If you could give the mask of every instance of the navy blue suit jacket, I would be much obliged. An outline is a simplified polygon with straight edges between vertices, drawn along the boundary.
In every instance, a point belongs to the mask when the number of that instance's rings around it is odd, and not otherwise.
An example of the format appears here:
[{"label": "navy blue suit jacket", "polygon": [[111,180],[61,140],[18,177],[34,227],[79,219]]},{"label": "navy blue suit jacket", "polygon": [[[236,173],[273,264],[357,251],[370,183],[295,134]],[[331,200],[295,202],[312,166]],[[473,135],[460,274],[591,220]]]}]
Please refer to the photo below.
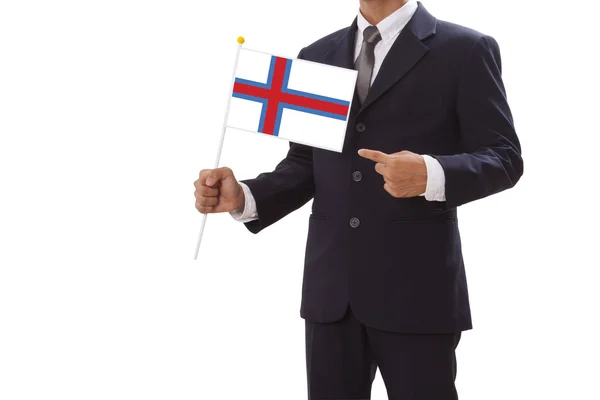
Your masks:
[{"label": "navy blue suit jacket", "polygon": [[[341,318],[349,305],[357,319],[372,328],[405,333],[447,333],[470,329],[472,325],[457,217],[457,206],[500,192],[515,185],[523,173],[520,144],[515,131],[501,76],[501,62],[498,44],[493,38],[470,29],[436,19],[419,3],[418,10],[400,34],[384,61],[364,103],[360,105],[356,97],[353,102],[343,152],[338,153],[291,143],[289,152],[273,171],[245,181],[256,199],[258,220],[244,224],[251,232],[257,233],[314,199],[309,224],[302,291],[301,316],[313,322],[331,322]],[[446,202],[430,202],[421,197],[402,199],[393,197],[383,189],[383,178],[374,169],[374,162],[361,157],[356,153],[361,147],[391,153],[405,150],[430,155],[439,161],[445,173]],[[347,68],[353,68],[356,19],[351,26],[331,34],[302,49],[299,58]]]}]

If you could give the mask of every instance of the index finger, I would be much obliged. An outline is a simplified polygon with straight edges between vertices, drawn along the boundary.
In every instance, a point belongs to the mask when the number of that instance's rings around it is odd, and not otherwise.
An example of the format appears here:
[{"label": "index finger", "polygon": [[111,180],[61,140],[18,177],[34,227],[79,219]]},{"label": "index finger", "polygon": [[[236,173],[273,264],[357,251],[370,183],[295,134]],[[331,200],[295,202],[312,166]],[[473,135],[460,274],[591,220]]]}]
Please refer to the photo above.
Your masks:
[{"label": "index finger", "polygon": [[383,163],[385,164],[388,159],[388,155],[387,154],[380,151],[373,150],[367,149],[360,149],[358,152],[359,155],[363,157],[371,160],[377,162]]}]

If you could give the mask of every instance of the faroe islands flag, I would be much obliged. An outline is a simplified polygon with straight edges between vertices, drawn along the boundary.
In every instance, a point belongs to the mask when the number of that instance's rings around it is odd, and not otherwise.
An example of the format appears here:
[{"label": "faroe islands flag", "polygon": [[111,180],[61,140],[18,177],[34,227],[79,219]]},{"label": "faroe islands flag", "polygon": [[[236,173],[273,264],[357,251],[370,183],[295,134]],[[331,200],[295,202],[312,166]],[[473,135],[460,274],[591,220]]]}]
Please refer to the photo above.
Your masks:
[{"label": "faroe islands flag", "polygon": [[227,121],[228,127],[269,135],[293,142],[338,152],[342,151],[350,108],[356,83],[357,71],[299,59],[289,59],[253,50],[241,49],[235,74],[235,81]]}]

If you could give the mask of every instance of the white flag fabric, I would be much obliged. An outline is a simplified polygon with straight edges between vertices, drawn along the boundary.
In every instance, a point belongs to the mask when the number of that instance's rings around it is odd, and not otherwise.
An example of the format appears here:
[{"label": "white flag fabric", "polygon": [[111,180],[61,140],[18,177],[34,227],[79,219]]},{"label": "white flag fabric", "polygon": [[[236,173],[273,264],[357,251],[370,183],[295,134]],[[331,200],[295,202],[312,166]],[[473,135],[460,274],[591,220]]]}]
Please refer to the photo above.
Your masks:
[{"label": "white flag fabric", "polygon": [[227,127],[268,135],[293,142],[338,152],[342,151],[350,109],[358,71],[299,59],[289,59],[249,49],[241,49],[235,73],[235,79],[229,111],[227,117]]}]

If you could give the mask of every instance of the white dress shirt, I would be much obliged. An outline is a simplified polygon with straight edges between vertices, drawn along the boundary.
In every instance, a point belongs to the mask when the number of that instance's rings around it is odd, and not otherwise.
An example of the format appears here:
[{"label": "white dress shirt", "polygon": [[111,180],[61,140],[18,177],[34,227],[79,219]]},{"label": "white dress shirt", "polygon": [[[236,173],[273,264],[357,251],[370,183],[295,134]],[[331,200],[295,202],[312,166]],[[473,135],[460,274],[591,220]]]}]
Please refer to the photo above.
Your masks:
[{"label": "white dress shirt", "polygon": [[[408,23],[418,8],[417,0],[409,0],[405,5],[381,21],[376,25],[381,35],[381,39],[376,45],[374,51],[375,58],[371,84],[373,83],[384,60],[394,42],[399,35],[401,31]],[[423,155],[427,171],[427,176],[426,191],[422,195],[429,201],[445,201],[445,175],[443,169],[438,161],[427,155]],[[248,222],[258,218],[257,216],[256,203],[252,194],[247,185],[241,183],[245,196],[245,205],[243,210],[231,212],[231,215],[237,220],[241,222]],[[357,17],[357,29],[355,47],[354,60],[358,57],[362,45],[363,37],[363,32],[367,27],[371,25],[363,16],[359,10]]]}]

